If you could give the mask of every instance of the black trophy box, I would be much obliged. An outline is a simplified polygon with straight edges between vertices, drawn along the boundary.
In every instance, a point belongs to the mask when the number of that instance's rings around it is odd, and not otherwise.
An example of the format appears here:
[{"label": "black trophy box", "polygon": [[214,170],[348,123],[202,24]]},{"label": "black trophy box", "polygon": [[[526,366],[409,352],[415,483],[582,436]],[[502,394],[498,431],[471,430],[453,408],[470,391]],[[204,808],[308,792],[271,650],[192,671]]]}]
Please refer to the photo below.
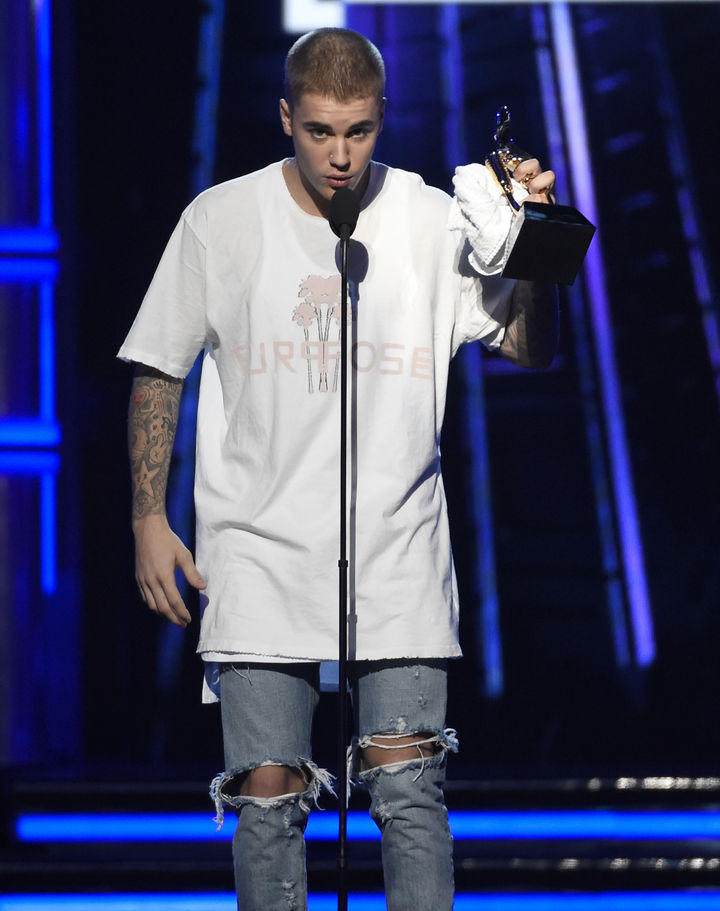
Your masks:
[{"label": "black trophy box", "polygon": [[574,283],[596,229],[578,210],[570,206],[527,202],[522,205],[525,211],[524,220],[502,274],[508,278],[570,285]]}]

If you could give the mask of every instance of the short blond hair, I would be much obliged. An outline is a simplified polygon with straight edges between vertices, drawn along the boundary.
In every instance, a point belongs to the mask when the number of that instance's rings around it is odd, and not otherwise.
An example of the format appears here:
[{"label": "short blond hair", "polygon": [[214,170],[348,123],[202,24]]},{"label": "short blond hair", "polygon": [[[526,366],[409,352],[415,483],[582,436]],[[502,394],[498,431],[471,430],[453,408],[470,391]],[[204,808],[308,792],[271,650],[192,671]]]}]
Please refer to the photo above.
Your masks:
[{"label": "short blond hair", "polygon": [[355,98],[375,97],[379,100],[383,98],[385,82],[385,69],[382,57],[375,45],[358,32],[340,28],[322,28],[310,32],[300,37],[289,50],[285,64],[285,97],[290,104],[297,103],[304,93],[318,94],[342,102]]}]

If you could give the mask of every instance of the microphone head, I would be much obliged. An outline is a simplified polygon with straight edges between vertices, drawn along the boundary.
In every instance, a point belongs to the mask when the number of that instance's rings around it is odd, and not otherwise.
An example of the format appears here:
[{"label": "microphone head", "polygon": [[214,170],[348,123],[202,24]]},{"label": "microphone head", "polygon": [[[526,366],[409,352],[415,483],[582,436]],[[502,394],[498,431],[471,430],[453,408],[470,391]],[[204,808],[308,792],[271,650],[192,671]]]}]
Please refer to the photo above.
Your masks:
[{"label": "microphone head", "polygon": [[329,221],[332,231],[339,237],[347,239],[351,236],[355,229],[359,215],[360,207],[359,199],[349,187],[340,187],[335,192],[330,202]]}]

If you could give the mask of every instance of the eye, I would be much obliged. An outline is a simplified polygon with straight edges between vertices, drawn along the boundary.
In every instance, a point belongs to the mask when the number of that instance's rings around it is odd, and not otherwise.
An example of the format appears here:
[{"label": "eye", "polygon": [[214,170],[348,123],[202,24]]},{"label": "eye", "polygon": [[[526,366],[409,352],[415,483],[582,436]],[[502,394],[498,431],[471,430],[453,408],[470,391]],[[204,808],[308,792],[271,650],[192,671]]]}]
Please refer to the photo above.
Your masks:
[{"label": "eye", "polygon": [[360,138],[360,139],[364,138],[369,134],[369,130],[365,128],[359,128],[349,133],[350,137],[355,138]]},{"label": "eye", "polygon": [[309,131],[312,138],[315,139],[320,140],[325,138],[327,134],[323,129],[316,128]]}]

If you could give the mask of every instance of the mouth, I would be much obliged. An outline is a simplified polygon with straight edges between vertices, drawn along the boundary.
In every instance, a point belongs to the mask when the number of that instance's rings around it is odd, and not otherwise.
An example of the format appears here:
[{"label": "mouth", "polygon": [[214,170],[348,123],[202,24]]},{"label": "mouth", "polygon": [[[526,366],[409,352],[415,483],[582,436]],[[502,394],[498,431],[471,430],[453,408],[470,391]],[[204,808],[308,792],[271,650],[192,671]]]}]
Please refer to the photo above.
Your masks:
[{"label": "mouth", "polygon": [[338,175],[332,175],[330,176],[326,176],[325,179],[330,187],[332,187],[336,189],[341,187],[348,186],[352,180],[352,176],[348,175],[336,176]]}]

